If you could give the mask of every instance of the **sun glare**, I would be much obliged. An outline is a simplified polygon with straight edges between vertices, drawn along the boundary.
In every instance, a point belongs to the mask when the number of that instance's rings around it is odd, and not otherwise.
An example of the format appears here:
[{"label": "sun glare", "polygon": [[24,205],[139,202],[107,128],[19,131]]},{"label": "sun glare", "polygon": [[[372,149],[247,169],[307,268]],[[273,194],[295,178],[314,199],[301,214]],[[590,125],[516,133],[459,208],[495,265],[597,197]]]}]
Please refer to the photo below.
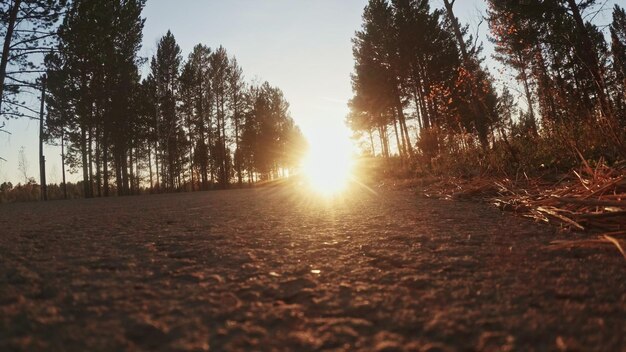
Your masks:
[{"label": "sun glare", "polygon": [[333,130],[333,132],[328,130],[308,135],[309,149],[301,165],[301,171],[310,189],[316,193],[326,196],[331,196],[339,193],[345,190],[349,184],[352,174],[354,161],[353,154],[353,148],[348,135],[339,130]]}]

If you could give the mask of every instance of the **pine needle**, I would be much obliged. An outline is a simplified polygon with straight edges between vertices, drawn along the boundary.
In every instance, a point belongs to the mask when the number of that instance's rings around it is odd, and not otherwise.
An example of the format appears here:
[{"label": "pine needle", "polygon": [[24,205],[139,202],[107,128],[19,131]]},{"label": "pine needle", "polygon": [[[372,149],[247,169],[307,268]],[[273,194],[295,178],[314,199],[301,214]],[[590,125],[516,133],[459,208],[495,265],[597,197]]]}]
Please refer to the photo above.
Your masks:
[{"label": "pine needle", "polygon": [[606,235],[604,235],[603,238],[615,245],[625,259],[626,259],[626,253],[622,247],[619,241],[613,237]]}]

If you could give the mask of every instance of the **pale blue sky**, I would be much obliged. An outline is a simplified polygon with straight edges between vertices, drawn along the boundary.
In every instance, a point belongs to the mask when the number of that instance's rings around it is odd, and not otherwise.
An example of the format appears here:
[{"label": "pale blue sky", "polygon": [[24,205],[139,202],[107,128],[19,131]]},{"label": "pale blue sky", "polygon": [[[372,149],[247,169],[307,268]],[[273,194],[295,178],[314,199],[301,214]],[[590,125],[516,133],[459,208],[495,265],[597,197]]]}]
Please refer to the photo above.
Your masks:
[{"label": "pale blue sky", "polygon": [[[150,57],[155,53],[157,40],[170,29],[181,47],[185,58],[195,44],[202,43],[214,48],[223,45],[230,54],[237,57],[247,80],[267,81],[281,88],[291,105],[292,116],[306,134],[312,136],[327,135],[329,144],[335,138],[345,138],[343,123],[348,110],[346,104],[351,95],[350,75],[353,65],[351,37],[360,28],[362,11],[368,0],[180,0],[148,0],[143,16],[147,18],[144,30],[144,44],[140,55]],[[29,175],[38,178],[38,122],[10,120],[6,125],[12,136],[0,134],[0,156],[8,160],[0,162],[0,182],[9,181],[16,183],[22,180],[18,172],[18,154],[20,147],[24,146],[29,164]],[[463,23],[469,23],[473,34],[486,6],[484,0],[457,0],[455,6],[456,13]],[[60,148],[46,147],[48,182],[61,181]],[[485,56],[491,55],[490,45],[486,40],[487,23],[482,23],[480,40],[485,43]],[[38,98],[26,96],[26,100],[33,106],[38,107]],[[442,7],[442,0],[431,1],[431,7]],[[497,64],[490,59],[488,64],[493,72]],[[598,23],[608,23],[609,12],[605,19],[599,18]],[[69,180],[76,180],[79,176],[74,174]],[[610,0],[607,9],[613,7]],[[505,76],[504,81],[512,80]]]}]

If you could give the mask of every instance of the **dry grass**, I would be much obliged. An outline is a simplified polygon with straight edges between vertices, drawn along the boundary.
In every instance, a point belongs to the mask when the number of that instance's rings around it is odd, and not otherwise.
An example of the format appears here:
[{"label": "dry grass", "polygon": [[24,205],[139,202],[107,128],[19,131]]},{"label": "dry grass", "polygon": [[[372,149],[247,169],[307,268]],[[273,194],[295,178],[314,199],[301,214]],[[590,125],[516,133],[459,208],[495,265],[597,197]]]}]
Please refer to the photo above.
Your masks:
[{"label": "dry grass", "polygon": [[573,170],[556,183],[550,183],[541,178],[531,178],[525,177],[515,180],[508,178],[499,179],[478,177],[467,180],[455,178],[446,179],[423,188],[423,192],[425,196],[449,199],[480,199],[492,203],[503,210],[517,212],[536,221],[557,225],[562,231],[573,231],[589,233],[593,238],[580,241],[553,241],[549,248],[558,249],[580,246],[591,247],[601,245],[614,245],[626,259],[626,255],[622,242],[626,237],[626,167],[622,166],[610,167],[601,161],[593,168],[585,161],[579,170]]}]

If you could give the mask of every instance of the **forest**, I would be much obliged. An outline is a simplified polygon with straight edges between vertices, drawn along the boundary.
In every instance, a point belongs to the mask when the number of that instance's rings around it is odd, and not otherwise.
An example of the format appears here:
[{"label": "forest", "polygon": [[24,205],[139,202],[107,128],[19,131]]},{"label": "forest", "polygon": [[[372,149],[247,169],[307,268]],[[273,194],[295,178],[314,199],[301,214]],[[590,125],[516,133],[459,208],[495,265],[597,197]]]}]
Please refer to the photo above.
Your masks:
[{"label": "forest", "polygon": [[[167,32],[158,42],[155,55],[148,59],[139,56],[145,19],[141,17],[146,0],[104,1],[17,1],[2,4],[5,45],[3,56],[1,78],[7,81],[3,115],[20,118],[37,117],[38,112],[19,101],[19,92],[28,89],[44,92],[46,111],[43,135],[46,143],[62,145],[63,165],[81,173],[80,194],[86,197],[137,194],[143,192],[160,192],[205,190],[270,180],[288,175],[306,146],[303,136],[290,115],[289,105],[280,89],[267,82],[247,82],[236,59],[222,47],[212,48],[198,43],[185,58],[171,31]],[[45,54],[43,64],[38,65],[28,59],[39,52]],[[17,78],[29,73],[44,75],[29,82]],[[37,193],[26,189],[36,187],[35,182],[24,182],[21,193]],[[63,167],[64,197],[69,197]],[[71,184],[69,198],[76,194],[76,184]],[[14,186],[7,183],[3,187],[8,192]],[[15,71],[6,71],[8,60]],[[142,68],[148,66],[148,72],[142,76]]]},{"label": "forest", "polygon": [[[558,177],[584,164],[588,171],[602,167],[621,169],[626,153],[626,14],[622,6],[607,7],[599,0],[568,0],[486,1],[487,9],[477,26],[488,25],[488,36],[471,33],[469,24],[461,23],[455,13],[455,1],[445,0],[436,6],[428,0],[370,0],[364,8],[361,27],[352,38],[354,66],[351,78],[353,92],[346,121],[366,155],[382,159],[386,174],[405,178],[505,176],[511,178],[535,176]],[[63,147],[63,165],[81,174],[79,195],[87,197],[160,192],[220,189],[280,178],[292,174],[308,145],[289,113],[289,105],[280,89],[268,83],[247,82],[235,57],[222,47],[210,48],[200,43],[184,55],[169,30],[159,41],[153,58],[139,56],[143,36],[145,0],[106,1],[16,0],[0,5],[4,43],[0,65],[2,132],[7,118],[44,119],[43,142]],[[19,100],[24,91],[45,96],[45,115]],[[485,57],[482,43],[490,43],[495,49],[494,57]],[[603,11],[612,21],[606,25],[593,20]],[[488,69],[494,59],[508,71]],[[37,187],[35,180],[25,181],[23,186]],[[31,59],[37,55],[44,57],[41,64]]]},{"label": "forest", "polygon": [[[410,173],[461,176],[535,174],[564,172],[585,162],[615,164],[626,157],[626,13],[618,4],[612,10],[612,20],[607,30],[589,21],[600,11],[611,10],[600,8],[600,1],[551,0],[505,1],[489,0],[485,21],[489,27],[489,38],[479,38],[469,32],[469,26],[459,22],[454,12],[454,1],[444,0],[442,8],[433,8],[427,0],[370,0],[364,11],[362,27],[353,38],[355,65],[352,81],[354,96],[350,102],[351,112],[347,120],[372,155],[400,158],[403,166],[395,166]],[[489,72],[480,42],[488,40],[495,46],[494,58],[512,72],[514,77],[502,86],[496,86],[494,75],[501,72]],[[417,125],[417,133],[409,133],[412,125]]]}]

